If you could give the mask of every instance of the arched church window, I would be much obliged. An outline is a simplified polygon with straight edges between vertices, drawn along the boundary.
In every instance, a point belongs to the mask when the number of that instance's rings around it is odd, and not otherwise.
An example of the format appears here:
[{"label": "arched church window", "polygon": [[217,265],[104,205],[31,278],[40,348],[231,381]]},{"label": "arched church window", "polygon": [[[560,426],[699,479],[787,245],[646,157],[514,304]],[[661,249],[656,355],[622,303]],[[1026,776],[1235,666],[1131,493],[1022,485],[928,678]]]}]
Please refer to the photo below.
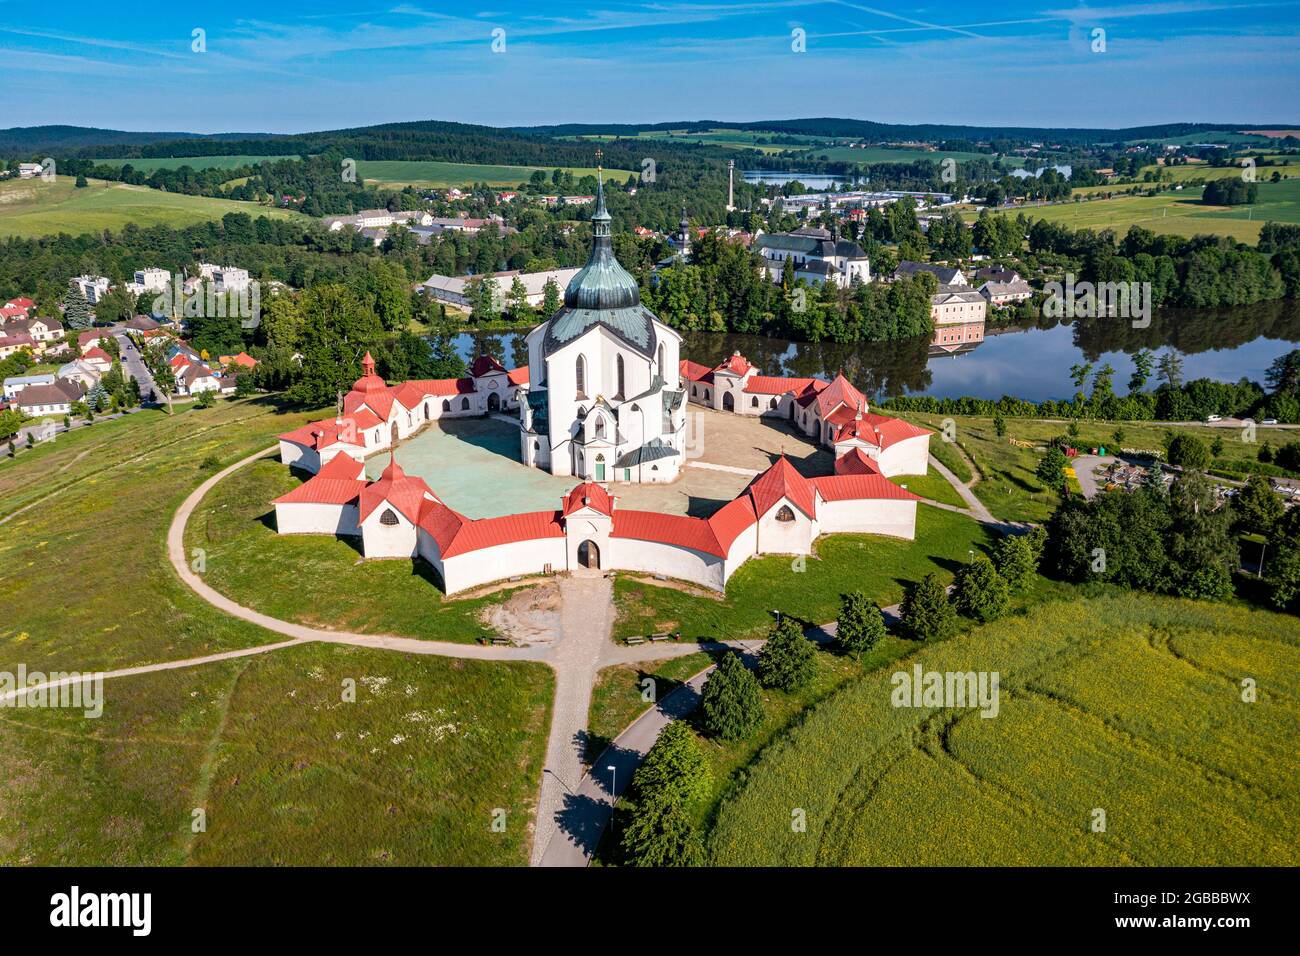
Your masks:
[{"label": "arched church window", "polygon": [[616,397],[622,400],[625,396],[625,363],[621,354],[616,357],[616,374],[617,388]]},{"label": "arched church window", "polygon": [[778,511],[775,517],[778,522],[791,522],[795,520],[795,516],[791,508],[787,505],[783,505]]},{"label": "arched church window", "polygon": [[759,404],[759,399],[755,396],[751,398],[751,407],[757,408]]},{"label": "arched church window", "polygon": [[605,423],[603,417],[597,417],[595,425],[595,438],[604,438],[606,433],[605,430]]},{"label": "arched church window", "polygon": [[461,410],[470,410],[470,400],[466,397],[461,399]]},{"label": "arched church window", "polygon": [[770,400],[769,408],[775,410],[778,406],[778,401],[775,397]]},{"label": "arched church window", "polygon": [[661,379],[665,379],[665,348],[663,343],[660,343],[657,352],[657,358],[658,374]]},{"label": "arched church window", "polygon": [[444,400],[442,403],[442,412],[451,412],[451,405],[449,400]]},{"label": "arched church window", "polygon": [[576,359],[575,364],[576,397],[581,398],[585,398],[585,360],[583,356],[579,355]]},{"label": "arched church window", "polygon": [[381,525],[392,527],[399,525],[399,520],[397,516],[391,508],[385,510],[381,516],[380,521]]}]

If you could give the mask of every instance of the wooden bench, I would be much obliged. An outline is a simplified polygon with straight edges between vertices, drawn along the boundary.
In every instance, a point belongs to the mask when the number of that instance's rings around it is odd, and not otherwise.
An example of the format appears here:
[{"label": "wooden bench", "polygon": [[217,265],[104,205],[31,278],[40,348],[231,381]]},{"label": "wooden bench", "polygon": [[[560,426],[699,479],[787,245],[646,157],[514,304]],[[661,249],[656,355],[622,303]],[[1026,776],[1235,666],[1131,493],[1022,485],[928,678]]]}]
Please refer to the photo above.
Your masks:
[{"label": "wooden bench", "polygon": [[631,636],[626,639],[626,643],[629,645],[639,645],[645,643],[646,639],[644,637],[636,636]]},{"label": "wooden bench", "polygon": [[648,636],[648,640],[652,642],[660,642],[672,639],[673,634],[667,633],[656,633]]},{"label": "wooden bench", "polygon": [[513,642],[508,639],[500,637],[492,637],[490,640],[492,645],[501,646],[513,646]]}]

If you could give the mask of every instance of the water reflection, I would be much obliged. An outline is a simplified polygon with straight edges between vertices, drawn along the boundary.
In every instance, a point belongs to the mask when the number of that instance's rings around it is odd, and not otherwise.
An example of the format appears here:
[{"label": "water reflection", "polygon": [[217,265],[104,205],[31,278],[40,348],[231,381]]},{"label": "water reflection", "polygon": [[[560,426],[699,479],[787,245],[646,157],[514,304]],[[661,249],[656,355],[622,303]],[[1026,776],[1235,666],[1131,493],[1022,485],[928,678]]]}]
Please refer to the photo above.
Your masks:
[{"label": "water reflection", "polygon": [[[921,392],[941,397],[973,396],[992,399],[1008,394],[1034,401],[1071,397],[1074,390],[1068,370],[1076,363],[1110,364],[1115,368],[1114,387],[1122,395],[1133,366],[1131,354],[1143,348],[1155,351],[1172,348],[1184,355],[1184,380],[1205,377],[1231,382],[1243,377],[1262,383],[1269,364],[1300,342],[1300,302],[1281,302],[1219,310],[1159,310],[1146,329],[1134,329],[1125,319],[1074,320],[1041,318],[1031,325],[986,325],[982,341],[945,342],[924,338],[882,343],[801,343],[752,335],[686,333],[682,354],[700,363],[715,364],[738,349],[765,374],[830,377],[841,371],[869,395],[879,398]],[[524,364],[527,354],[522,333],[464,334],[457,336],[457,348],[467,358],[484,349],[512,366]]]}]

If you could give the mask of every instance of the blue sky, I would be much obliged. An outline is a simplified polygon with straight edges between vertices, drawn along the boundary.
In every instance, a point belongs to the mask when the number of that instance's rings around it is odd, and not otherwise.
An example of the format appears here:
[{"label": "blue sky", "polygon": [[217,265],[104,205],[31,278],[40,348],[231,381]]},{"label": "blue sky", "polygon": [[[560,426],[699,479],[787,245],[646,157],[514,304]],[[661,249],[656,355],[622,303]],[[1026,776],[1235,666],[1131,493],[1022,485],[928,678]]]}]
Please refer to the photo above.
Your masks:
[{"label": "blue sky", "polygon": [[[1173,121],[1300,123],[1300,1],[1194,0],[1069,5],[1063,0],[955,3],[932,0],[883,6],[844,0],[727,0],[586,3],[504,0],[393,3],[377,0],[293,2],[67,3],[56,5],[0,0],[0,127],[62,123],[126,129],[289,132],[432,118],[497,125],[844,116],[883,121],[1114,127]],[[1105,30],[1105,52],[1092,51],[1093,29]],[[206,52],[192,51],[195,29],[205,30]],[[805,31],[806,52],[792,50],[794,30]],[[505,30],[503,52],[493,52],[493,30]]]}]

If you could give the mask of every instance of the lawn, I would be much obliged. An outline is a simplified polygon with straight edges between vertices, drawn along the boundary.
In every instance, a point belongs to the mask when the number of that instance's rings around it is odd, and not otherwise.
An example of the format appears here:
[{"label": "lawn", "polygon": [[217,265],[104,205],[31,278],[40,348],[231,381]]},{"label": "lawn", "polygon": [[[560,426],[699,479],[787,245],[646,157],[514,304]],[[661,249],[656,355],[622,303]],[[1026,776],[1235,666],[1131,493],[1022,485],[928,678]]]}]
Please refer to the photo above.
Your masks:
[{"label": "lawn", "polygon": [[[363,160],[358,162],[358,171],[364,180],[392,186],[412,185],[430,187],[468,186],[485,182],[488,186],[515,187],[528,180],[534,172],[540,170],[546,174],[548,184],[555,167],[465,164],[436,161],[377,161]],[[558,167],[578,178],[597,175],[596,168]],[[637,174],[628,170],[606,169],[605,176],[622,181]]]},{"label": "lawn", "polygon": [[679,629],[688,640],[729,640],[764,635],[772,623],[774,609],[817,625],[836,618],[841,593],[860,589],[883,607],[901,601],[904,585],[933,571],[946,581],[972,551],[990,547],[996,534],[963,515],[919,504],[916,541],[864,535],[836,534],[818,540],[815,555],[801,561],[789,556],[764,556],[747,561],[729,580],[725,597],[715,597],[620,576],[614,584],[618,616],[614,630],[615,639]]},{"label": "lawn", "polygon": [[[67,710],[3,710],[0,725],[0,863],[93,864],[525,863],[552,693],[550,670],[542,665],[466,661],[308,644],[236,661],[108,680],[103,718],[88,721]],[[184,495],[218,468],[272,445],[275,436],[319,415],[283,411],[271,399],[251,399],[167,414],[150,410],[76,430],[0,466],[0,624],[0,671],[96,670],[173,660],[279,640],[279,636],[219,613],[181,584],[165,557],[165,532]],[[238,509],[227,509],[202,525],[220,538],[238,522]],[[302,587],[301,568],[267,568],[286,589]],[[207,810],[207,831],[192,835],[188,825],[195,806]],[[356,704],[340,702],[343,678],[357,680]],[[506,810],[506,831],[489,829],[494,808]],[[344,596],[363,606],[368,596],[350,591]],[[244,507],[266,509],[264,498]]]},{"label": "lawn", "polygon": [[406,560],[362,561],[358,541],[322,535],[276,535],[272,500],[302,483],[274,458],[267,457],[233,473],[212,489],[195,511],[187,526],[187,549],[203,548],[206,564],[205,579],[212,587],[243,604],[279,618],[336,630],[397,635],[447,641],[471,642],[491,631],[479,619],[481,612],[512,592],[503,590],[481,598],[446,599],[425,563]]},{"label": "lawn", "polygon": [[928,499],[955,506],[965,508],[965,502],[949,482],[930,465],[926,475],[900,475],[889,479],[894,483],[903,487],[915,494]]},{"label": "lawn", "polygon": [[220,218],[231,211],[282,219],[295,217],[299,214],[260,204],[188,195],[99,180],[89,180],[88,187],[77,189],[73,177],[59,176],[53,183],[36,179],[0,182],[0,236],[36,237],[66,233],[75,235],[121,229],[129,223],[143,227],[165,225],[177,228]]},{"label": "lawn", "polygon": [[300,159],[296,153],[270,156],[250,155],[221,155],[182,157],[93,159],[93,163],[120,167],[128,164],[138,171],[151,173],[159,169],[177,169],[183,166],[189,166],[195,170],[208,169],[232,169],[243,166],[289,159]]},{"label": "lawn", "polygon": [[[938,431],[945,417],[951,417],[956,425],[956,443],[973,459],[983,478],[972,490],[989,509],[1000,520],[1043,522],[1052,514],[1059,500],[1056,494],[1046,489],[1035,475],[1042,453],[1034,448],[1024,448],[1011,444],[1011,439],[1031,442],[1036,446],[1044,445],[1053,437],[1067,434],[1068,423],[1032,419],[1006,418],[1006,435],[998,438],[992,419],[969,416],[946,416],[912,413],[896,413],[899,417]],[[1270,429],[1257,429],[1257,443],[1246,443],[1239,429],[1196,426],[1169,426],[1163,423],[1120,423],[1079,421],[1079,435],[1075,440],[1080,448],[1106,447],[1109,452],[1114,448],[1113,434],[1118,426],[1124,433],[1122,446],[1134,449],[1160,449],[1167,431],[1190,433],[1209,444],[1216,436],[1224,440],[1220,460],[1254,460],[1263,441],[1279,442]],[[931,451],[954,453],[935,440]]]},{"label": "lawn", "polygon": [[[1002,214],[1015,215],[1023,212],[1029,219],[1042,219],[1077,229],[1112,229],[1121,236],[1134,224],[1153,231],[1188,237],[1204,234],[1226,235],[1240,242],[1256,243],[1263,224],[1268,221],[1300,223],[1300,177],[1276,183],[1259,182],[1259,201],[1253,206],[1219,207],[1202,204],[1198,187],[1150,196],[1117,196],[1112,198],[1015,208]],[[969,211],[963,216],[970,221],[977,215]]]},{"label": "lawn", "polygon": [[[104,715],[93,721],[67,710],[6,710],[0,722],[0,788],[6,811],[0,818],[0,861],[7,865],[526,865],[553,685],[549,669],[538,665],[458,661],[347,647],[308,644],[248,659],[106,681]],[[204,811],[206,830],[192,833],[193,810]],[[505,832],[492,831],[492,813],[505,810]],[[355,701],[343,701],[344,680],[355,681]]]},{"label": "lawn", "polygon": [[[1300,658],[1300,621],[1270,612],[1139,595],[1121,595],[1043,605],[943,643],[920,648],[897,665],[899,670],[999,672],[1001,684],[997,716],[985,720],[974,710],[891,706],[893,667],[878,668],[839,690],[789,727],[750,764],[719,811],[708,844],[715,865],[1296,865],[1300,858],[1292,824],[1300,807],[1300,757],[1293,745],[1300,723],[1296,676]],[[1258,679],[1258,700],[1244,703],[1239,682],[1248,676]],[[805,833],[790,826],[796,809],[806,821]],[[1103,831],[1093,830],[1100,809],[1105,815]]]}]

